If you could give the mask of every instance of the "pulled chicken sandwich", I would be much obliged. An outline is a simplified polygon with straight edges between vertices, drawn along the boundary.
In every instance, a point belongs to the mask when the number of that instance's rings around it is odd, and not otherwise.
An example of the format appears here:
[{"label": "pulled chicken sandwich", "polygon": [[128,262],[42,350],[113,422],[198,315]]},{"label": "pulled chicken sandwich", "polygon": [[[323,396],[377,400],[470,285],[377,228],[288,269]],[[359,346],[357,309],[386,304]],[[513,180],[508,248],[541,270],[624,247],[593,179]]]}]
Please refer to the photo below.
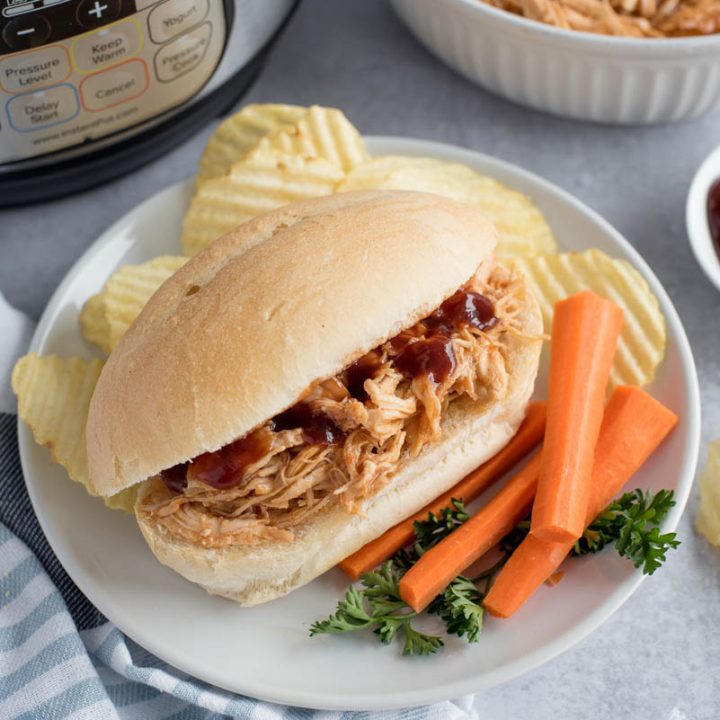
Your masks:
[{"label": "pulled chicken sandwich", "polygon": [[372,191],[346,194],[288,206],[241,226],[192,260],[161,287],[108,360],[92,400],[87,433],[91,479],[99,493],[108,495],[141,482],[135,513],[146,541],[161,561],[208,590],[250,605],[277,597],[309,581],[426,504],[496,452],[512,437],[523,417],[537,370],[542,325],[537,306],[523,279],[493,260],[494,230],[480,213],[449,200],[421,193]]}]

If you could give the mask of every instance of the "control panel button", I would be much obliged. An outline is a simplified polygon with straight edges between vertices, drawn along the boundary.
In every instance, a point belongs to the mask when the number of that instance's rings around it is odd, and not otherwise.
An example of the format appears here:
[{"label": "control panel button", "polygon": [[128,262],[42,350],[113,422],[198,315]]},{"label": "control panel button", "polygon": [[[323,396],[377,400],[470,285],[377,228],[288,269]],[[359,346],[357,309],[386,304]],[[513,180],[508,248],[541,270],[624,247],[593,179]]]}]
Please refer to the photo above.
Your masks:
[{"label": "control panel button", "polygon": [[81,72],[91,72],[126,61],[138,53],[141,43],[139,25],[133,21],[122,21],[87,35],[83,35],[74,42],[72,50],[73,58],[76,69]]},{"label": "control panel button", "polygon": [[119,17],[122,10],[122,5],[121,0],[82,0],[77,4],[76,15],[78,23],[84,27],[89,28],[93,28],[105,25]]},{"label": "control panel button", "polygon": [[42,49],[11,56],[0,61],[0,88],[9,93],[27,92],[57,84],[67,79],[71,71],[69,58],[66,50],[61,46],[49,46]]},{"label": "control panel button", "polygon": [[141,59],[136,59],[127,62],[110,69],[96,73],[85,78],[80,85],[81,98],[83,107],[88,111],[95,112],[127,102],[140,96],[147,90],[149,83],[149,76],[146,64]]},{"label": "control panel button", "polygon": [[51,27],[49,22],[41,16],[34,14],[29,16],[22,16],[11,19],[5,23],[2,32],[3,41],[13,51],[29,49],[43,45],[51,35]]},{"label": "control panel button", "polygon": [[43,129],[53,125],[69,121],[77,115],[80,109],[77,94],[73,86],[67,84],[63,84],[48,89],[13,97],[7,103],[6,108],[11,126],[16,130],[26,132]]},{"label": "control panel button", "polygon": [[150,36],[154,43],[160,44],[183,33],[201,22],[207,14],[209,9],[208,0],[166,0],[151,11],[148,20]]},{"label": "control panel button", "polygon": [[161,82],[170,82],[191,71],[201,63],[210,43],[212,31],[211,24],[206,22],[202,25],[160,48],[155,57],[155,71],[158,78]]}]

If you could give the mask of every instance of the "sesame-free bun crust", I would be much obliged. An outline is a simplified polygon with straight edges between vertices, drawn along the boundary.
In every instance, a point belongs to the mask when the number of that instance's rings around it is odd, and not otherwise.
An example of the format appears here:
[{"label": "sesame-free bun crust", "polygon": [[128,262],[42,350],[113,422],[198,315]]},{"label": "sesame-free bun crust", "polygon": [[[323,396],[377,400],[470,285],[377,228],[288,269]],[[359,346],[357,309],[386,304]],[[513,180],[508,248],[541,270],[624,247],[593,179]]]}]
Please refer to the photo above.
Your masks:
[{"label": "sesame-free bun crust", "polygon": [[[157,474],[161,470],[224,446],[295,403],[312,382],[332,376],[359,356],[426,316],[473,275],[481,262],[493,254],[495,231],[482,214],[466,206],[435,195],[396,191],[368,191],[343,194],[290,205],[259,217],[225,235],[187,263],[156,292],[110,356],[102,372],[91,401],[86,435],[91,486],[99,495],[108,496]],[[293,586],[325,564],[318,559],[293,576],[295,560],[329,535],[308,529],[306,537],[271,563],[272,549],[247,555],[249,585],[239,585],[235,592],[250,599],[260,596],[251,587],[253,579],[269,572],[276,579],[266,593],[279,594],[278,582]],[[184,568],[212,591],[223,592],[223,585],[213,585],[214,568],[234,567],[244,550],[209,555],[202,550],[196,570],[191,549],[169,552],[151,529],[143,528],[149,541],[163,561]],[[525,398],[521,392],[512,407],[491,409],[481,446],[497,450],[521,416]],[[428,467],[443,466],[443,482],[449,482],[486,455],[466,448],[454,460],[434,458]],[[330,516],[320,521],[355,545],[369,534],[352,529],[360,519]],[[420,481],[440,492],[432,479],[435,469]],[[478,445],[476,435],[461,444]],[[529,365],[522,382],[529,383]],[[379,519],[372,528],[387,524]]]},{"label": "sesame-free bun crust", "polygon": [[[536,301],[526,287],[521,286],[519,293],[522,309],[519,317],[525,337],[509,335],[507,356],[510,379],[508,393],[502,401],[481,405],[466,398],[451,404],[443,418],[441,440],[426,447],[418,457],[408,461],[379,493],[364,502],[360,514],[350,514],[339,508],[330,508],[295,530],[296,538],[291,542],[270,541],[254,546],[238,545],[222,549],[206,549],[175,538],[164,528],[155,524],[141,512],[136,513],[141,530],[152,551],[161,562],[211,593],[227,597],[243,605],[253,605],[277,598],[311,581],[403,519],[413,514],[450,488],[472,470],[498,452],[517,431],[533,389],[542,341],[536,338],[542,331],[542,321]],[[140,486],[136,511],[145,496],[160,479],[154,478]]]}]

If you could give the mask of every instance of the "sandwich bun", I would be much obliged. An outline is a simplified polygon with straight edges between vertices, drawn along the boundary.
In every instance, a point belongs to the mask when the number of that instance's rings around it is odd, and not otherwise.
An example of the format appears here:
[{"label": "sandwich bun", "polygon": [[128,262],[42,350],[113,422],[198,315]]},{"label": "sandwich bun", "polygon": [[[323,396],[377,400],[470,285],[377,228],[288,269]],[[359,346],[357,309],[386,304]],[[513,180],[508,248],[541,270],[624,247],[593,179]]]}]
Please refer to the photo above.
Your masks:
[{"label": "sandwich bun", "polygon": [[496,236],[490,223],[476,210],[437,196],[411,192],[368,191],[344,194],[291,205],[249,222],[220,239],[185,265],[159,289],[109,358],[92,398],[87,430],[90,479],[98,493],[107,496],[141,481],[135,511],[144,538],[160,561],[210,592],[250,606],[279,597],[310,581],[441,494],[484,461],[496,454],[517,431],[533,388],[540,353],[542,321],[537,303],[524,281],[512,284],[518,310],[514,320],[519,333],[506,333],[507,391],[500,401],[482,404],[465,398],[452,402],[442,416],[442,439],[428,444],[416,458],[406,459],[379,493],[363,501],[356,515],[331,505],[294,530],[295,539],[210,549],[179,539],[139,510],[162,470],[226,445],[294,404],[315,381],[333,376],[359,357],[428,315],[474,275],[482,262],[491,261]]}]

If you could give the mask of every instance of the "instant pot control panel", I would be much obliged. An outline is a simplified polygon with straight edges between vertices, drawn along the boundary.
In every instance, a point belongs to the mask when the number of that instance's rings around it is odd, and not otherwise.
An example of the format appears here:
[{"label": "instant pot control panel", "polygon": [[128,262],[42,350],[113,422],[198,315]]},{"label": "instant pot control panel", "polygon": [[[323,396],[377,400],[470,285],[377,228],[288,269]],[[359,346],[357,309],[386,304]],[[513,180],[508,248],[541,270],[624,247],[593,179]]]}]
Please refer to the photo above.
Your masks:
[{"label": "instant pot control panel", "polygon": [[102,138],[153,118],[181,104],[200,91],[210,79],[222,55],[227,33],[224,0],[0,0],[0,164],[32,158]]}]

